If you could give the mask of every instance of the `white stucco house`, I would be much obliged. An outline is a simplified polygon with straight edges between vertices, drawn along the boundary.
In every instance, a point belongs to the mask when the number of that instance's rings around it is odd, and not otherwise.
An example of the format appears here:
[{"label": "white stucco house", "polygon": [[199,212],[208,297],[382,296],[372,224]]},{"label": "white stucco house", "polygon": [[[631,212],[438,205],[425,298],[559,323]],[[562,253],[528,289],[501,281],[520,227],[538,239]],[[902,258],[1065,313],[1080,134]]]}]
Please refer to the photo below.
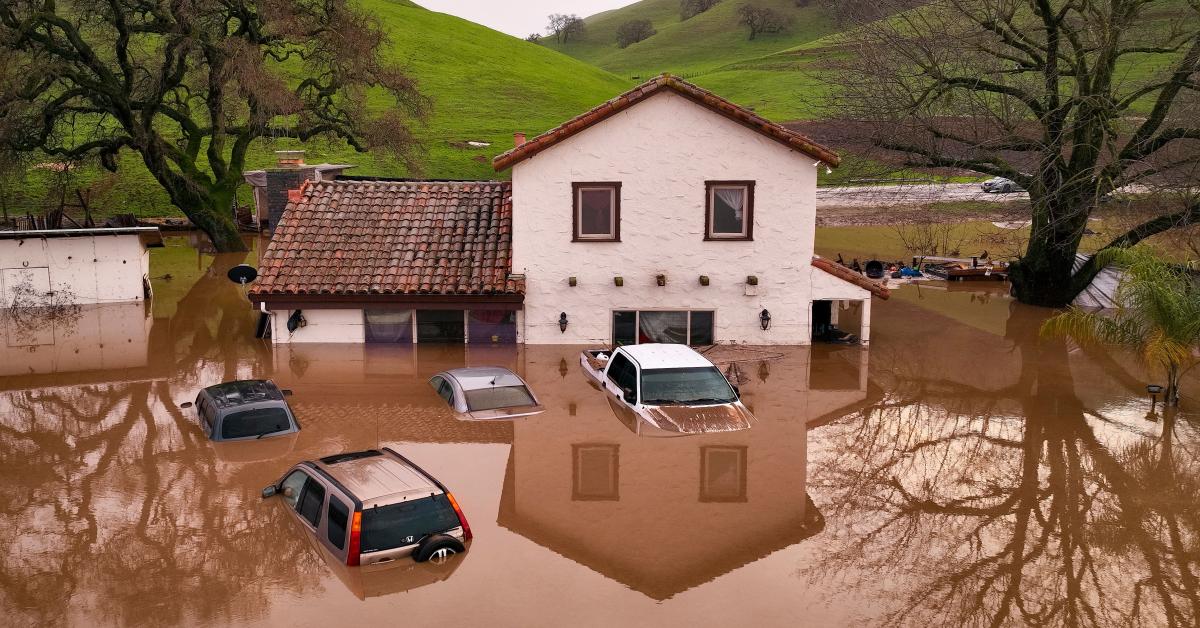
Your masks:
[{"label": "white stucco house", "polygon": [[518,133],[515,147],[493,160],[497,171],[512,170],[511,182],[382,181],[345,179],[309,182],[293,192],[262,260],[261,277],[250,297],[263,308],[274,342],[522,342],[530,344],[610,344],[640,342],[807,344],[837,313],[836,303],[859,302],[860,340],[869,341],[870,298],[889,296],[886,288],[814,255],[816,170],[838,165],[838,155],[807,138],[677,78],[664,74],[528,141]]}]

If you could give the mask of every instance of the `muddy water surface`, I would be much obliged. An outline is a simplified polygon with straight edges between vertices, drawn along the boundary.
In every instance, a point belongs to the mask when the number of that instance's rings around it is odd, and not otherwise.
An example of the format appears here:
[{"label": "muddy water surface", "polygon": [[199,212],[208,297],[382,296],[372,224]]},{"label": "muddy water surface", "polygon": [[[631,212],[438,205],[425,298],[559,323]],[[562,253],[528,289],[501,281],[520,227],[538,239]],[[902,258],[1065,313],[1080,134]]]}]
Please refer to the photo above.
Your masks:
[{"label": "muddy water surface", "polygon": [[[875,304],[871,350],[847,347],[721,349],[712,356],[736,378],[758,422],[747,431],[679,438],[637,436],[580,373],[577,347],[271,347],[253,339],[254,314],[223,272],[242,258],[204,256],[176,241],[155,254],[154,304],[81,308],[38,320],[8,316],[0,361],[0,606],[7,625],[325,625],[398,622],[414,625],[1007,625],[1195,625],[1200,614],[1200,414],[1200,381],[1187,379],[1183,411],[1149,415],[1148,376],[1127,357],[1037,339],[1043,311],[1014,304],[996,287],[904,287],[889,301]],[[258,492],[299,459],[383,445],[397,448],[445,482],[457,495],[477,537],[468,552],[439,567],[404,562],[374,573],[334,565],[276,500],[261,501]],[[304,429],[292,437],[215,445],[205,439],[185,403],[204,385],[246,377],[272,377],[285,388]],[[439,370],[464,365],[505,365],[525,375],[548,410],[544,415],[510,422],[464,422],[455,420],[424,381]]]}]

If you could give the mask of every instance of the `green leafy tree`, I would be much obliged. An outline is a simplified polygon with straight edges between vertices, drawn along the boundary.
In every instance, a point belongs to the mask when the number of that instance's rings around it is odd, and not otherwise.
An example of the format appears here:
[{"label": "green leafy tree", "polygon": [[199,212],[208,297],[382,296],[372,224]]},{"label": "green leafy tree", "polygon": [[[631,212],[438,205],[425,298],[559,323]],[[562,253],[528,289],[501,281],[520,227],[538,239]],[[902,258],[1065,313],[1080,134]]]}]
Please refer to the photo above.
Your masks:
[{"label": "green leafy tree", "polygon": [[1051,318],[1043,325],[1042,334],[1056,336],[1067,336],[1084,345],[1100,344],[1124,347],[1136,352],[1147,367],[1164,372],[1167,378],[1166,404],[1178,405],[1180,376],[1200,360],[1200,279],[1187,269],[1167,263],[1145,246],[1130,249],[1108,249],[1097,255],[1097,263],[1102,267],[1112,264],[1123,266],[1124,276],[1116,294],[1118,306],[1115,312],[1092,312],[1073,307]]},{"label": "green leafy tree", "polygon": [[876,147],[878,159],[906,167],[950,168],[1010,179],[1029,192],[1032,227],[1027,246],[1010,273],[1015,294],[1023,303],[1064,307],[1100,270],[1091,262],[1075,273],[1074,262],[1091,216],[1108,195],[1122,188],[1149,198],[1156,209],[1107,243],[1105,247],[1128,247],[1165,230],[1200,222],[1200,200],[1171,192],[1192,189],[1200,173],[1200,0],[934,0],[910,10],[911,0],[881,0],[875,3],[850,2],[845,10],[859,10],[828,76],[838,87],[831,109],[834,115],[853,121],[847,143]]},{"label": "green leafy tree", "polygon": [[[116,172],[122,152],[134,152],[177,207],[223,251],[244,250],[231,209],[250,147],[261,137],[332,138],[346,142],[357,150],[384,149],[413,164],[416,141],[408,128],[425,106],[413,80],[381,59],[386,37],[374,19],[347,0],[7,0],[0,7],[0,145],[19,152],[44,154],[59,162],[97,156],[105,168]],[[367,107],[369,93],[387,93],[395,105],[373,108],[385,113],[373,116]]]}]

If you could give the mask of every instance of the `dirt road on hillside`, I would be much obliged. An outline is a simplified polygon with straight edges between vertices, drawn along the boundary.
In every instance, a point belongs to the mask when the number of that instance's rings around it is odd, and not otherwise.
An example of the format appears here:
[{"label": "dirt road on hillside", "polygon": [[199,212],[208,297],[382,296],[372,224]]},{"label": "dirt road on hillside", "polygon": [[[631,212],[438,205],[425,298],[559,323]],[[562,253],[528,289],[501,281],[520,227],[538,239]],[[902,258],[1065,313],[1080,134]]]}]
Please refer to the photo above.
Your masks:
[{"label": "dirt road on hillside", "polygon": [[946,184],[922,184],[846,187],[820,187],[817,191],[817,209],[828,207],[875,207],[967,201],[993,202],[1002,203],[1028,200],[1028,194],[1024,192],[1002,194],[982,192],[978,183],[950,183]]}]

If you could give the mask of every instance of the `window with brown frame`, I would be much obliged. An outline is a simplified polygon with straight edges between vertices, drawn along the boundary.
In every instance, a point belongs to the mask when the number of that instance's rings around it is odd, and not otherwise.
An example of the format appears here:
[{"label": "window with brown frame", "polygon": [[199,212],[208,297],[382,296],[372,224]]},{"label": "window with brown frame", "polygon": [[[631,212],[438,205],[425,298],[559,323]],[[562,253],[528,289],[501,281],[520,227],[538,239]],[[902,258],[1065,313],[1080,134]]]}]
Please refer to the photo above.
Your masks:
[{"label": "window with brown frame", "polygon": [[617,182],[594,182],[590,183],[573,183],[573,241],[620,241],[620,198],[621,184]]},{"label": "window with brown frame", "polygon": [[706,188],[705,240],[753,240],[754,181],[707,181]]},{"label": "window with brown frame", "polygon": [[572,501],[619,501],[619,445],[611,444],[572,444],[573,460]]},{"label": "window with brown frame", "polygon": [[700,502],[747,502],[747,447],[743,446],[701,446]]}]

